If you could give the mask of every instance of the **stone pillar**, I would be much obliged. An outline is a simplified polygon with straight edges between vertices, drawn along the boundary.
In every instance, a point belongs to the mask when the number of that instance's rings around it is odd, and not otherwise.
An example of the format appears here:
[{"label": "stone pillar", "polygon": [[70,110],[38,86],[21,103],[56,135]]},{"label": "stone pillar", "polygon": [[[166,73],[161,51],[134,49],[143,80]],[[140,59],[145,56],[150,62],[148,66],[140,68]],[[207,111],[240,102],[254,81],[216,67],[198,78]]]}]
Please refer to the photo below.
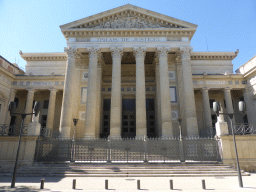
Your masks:
[{"label": "stone pillar", "polygon": [[177,73],[177,79],[178,89],[177,87],[178,93],[178,98],[179,114],[179,118],[183,119],[182,120],[181,122],[182,136],[183,136],[187,135],[186,131],[187,130],[182,127],[185,127],[186,123],[186,119],[184,117],[184,96],[183,81],[183,77],[182,64],[181,57],[180,53],[176,53],[177,58],[176,56]]},{"label": "stone pillar", "polygon": [[72,89],[74,85],[74,75],[73,77],[75,70],[75,57],[76,51],[74,48],[68,47],[70,48],[65,48],[65,50],[67,53],[68,58],[67,59],[66,71],[64,87],[63,93],[63,97],[61,113],[60,124],[60,131],[59,129],[60,135],[58,136],[63,137],[70,137],[70,132],[72,120],[72,93]]},{"label": "stone pillar", "polygon": [[224,116],[222,113],[224,113],[223,107],[223,103],[219,101],[218,101],[220,104],[220,111],[221,115],[220,113],[219,116],[217,118],[217,122],[215,123],[216,131],[216,135],[219,136],[224,135],[228,135],[229,133],[228,129],[228,125],[226,121],[225,123]]},{"label": "stone pillar", "polygon": [[97,79],[97,83],[96,98],[97,96],[96,105],[96,119],[95,117],[96,123],[95,121],[96,127],[96,137],[99,137],[100,135],[101,116],[101,107],[102,109],[101,100],[101,93],[102,77],[102,63],[100,62],[98,62],[97,75],[98,76]]},{"label": "stone pillar", "polygon": [[122,105],[121,86],[121,60],[123,53],[123,49],[121,48],[116,47],[111,49],[113,63],[112,68],[112,79],[111,98],[111,105],[110,124],[110,138],[121,138],[121,130],[122,124],[121,126],[122,112]]},{"label": "stone pillar", "polygon": [[197,115],[196,112],[195,99],[194,94],[193,83],[191,67],[190,60],[190,56],[191,48],[189,47],[182,47],[181,50],[182,67],[183,75],[183,79],[184,99],[184,107],[186,123],[186,127],[188,136],[194,136],[198,135]]},{"label": "stone pillar", "polygon": [[[26,103],[25,112],[26,114],[31,113],[32,113],[32,112],[33,108],[32,110],[33,105],[34,95],[35,90],[31,89],[28,89],[27,99]],[[31,115],[27,115],[24,121],[24,125],[28,125],[31,121],[32,116]]]},{"label": "stone pillar", "polygon": [[147,130],[146,111],[146,105],[145,78],[145,69],[144,62],[146,51],[146,49],[144,48],[138,47],[140,48],[134,48],[134,52],[136,60],[136,138],[142,138],[145,136],[147,136]]},{"label": "stone pillar", "polygon": [[[231,94],[231,88],[227,87],[228,88],[224,88],[224,94],[226,106],[226,113],[234,113],[232,101]],[[228,116],[228,120],[227,122],[229,126],[229,128],[231,128],[229,117]],[[235,116],[233,116],[233,127],[235,124]],[[230,130],[231,132],[231,129],[229,129]]]},{"label": "stone pillar", "polygon": [[11,116],[10,117],[10,112],[8,111],[9,103],[9,102],[13,102],[15,98],[16,92],[16,90],[12,89],[10,91],[9,100],[7,104],[6,111],[5,123],[3,124],[10,124]]},{"label": "stone pillar", "polygon": [[163,47],[164,48],[159,48],[157,49],[159,60],[159,67],[160,87],[160,93],[161,105],[160,103],[161,109],[161,115],[162,131],[162,135],[163,139],[165,137],[173,136],[172,121],[171,109],[170,92],[169,85],[168,66],[168,57],[167,59],[168,53],[168,49]]},{"label": "stone pillar", "polygon": [[204,115],[205,127],[203,128],[208,128],[212,127],[212,123],[211,112],[209,100],[209,92],[208,94],[209,88],[205,87],[200,91],[202,91],[203,101],[204,111]]},{"label": "stone pillar", "polygon": [[55,89],[50,89],[50,93],[49,102],[48,108],[47,119],[46,128],[50,130],[51,133],[53,133],[53,126],[54,120],[55,108],[56,96],[57,90]]},{"label": "stone pillar", "polygon": [[96,134],[96,107],[97,95],[96,97],[97,89],[97,81],[98,75],[97,71],[98,57],[100,53],[98,48],[90,48],[89,50],[88,48],[89,54],[89,68],[88,81],[88,85],[86,107],[85,127],[85,133],[84,137],[87,138],[95,138]]},{"label": "stone pillar", "polygon": [[157,135],[159,138],[162,134],[162,128],[161,124],[162,126],[161,119],[161,106],[160,89],[160,85],[159,68],[159,62],[157,58],[155,58],[155,73],[156,89],[156,97],[155,102],[156,110],[156,114],[155,114],[157,118]]}]

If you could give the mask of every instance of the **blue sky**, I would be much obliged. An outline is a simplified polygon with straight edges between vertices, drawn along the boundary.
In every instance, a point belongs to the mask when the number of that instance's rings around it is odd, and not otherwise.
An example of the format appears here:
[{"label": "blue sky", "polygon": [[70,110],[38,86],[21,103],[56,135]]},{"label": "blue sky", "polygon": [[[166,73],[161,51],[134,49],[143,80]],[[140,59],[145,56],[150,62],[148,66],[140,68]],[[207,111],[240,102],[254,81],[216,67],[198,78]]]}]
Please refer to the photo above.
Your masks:
[{"label": "blue sky", "polygon": [[97,0],[6,0],[0,0],[0,55],[12,62],[19,61],[19,66],[24,67],[27,63],[19,56],[19,50],[26,52],[63,52],[66,45],[66,41],[60,30],[59,26],[101,12],[129,3],[153,11],[198,25],[197,30],[191,42],[194,51],[229,51],[234,52],[239,49],[241,53],[233,60],[234,70],[251,58],[256,54],[256,0],[158,0],[113,0],[109,1]]}]

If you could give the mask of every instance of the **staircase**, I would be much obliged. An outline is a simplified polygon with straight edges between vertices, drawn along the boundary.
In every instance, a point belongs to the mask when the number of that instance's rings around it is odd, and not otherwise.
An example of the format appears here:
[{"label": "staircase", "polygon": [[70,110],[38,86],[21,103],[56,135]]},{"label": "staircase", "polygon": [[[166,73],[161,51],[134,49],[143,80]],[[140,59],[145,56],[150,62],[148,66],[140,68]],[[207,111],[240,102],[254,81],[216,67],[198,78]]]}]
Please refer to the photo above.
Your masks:
[{"label": "staircase", "polygon": [[[178,177],[217,176],[237,176],[237,172],[235,168],[221,164],[156,164],[93,164],[75,163],[49,164],[39,163],[35,163],[33,166],[20,168],[17,172],[17,176],[36,177]],[[13,173],[1,173],[0,176],[11,176]],[[241,171],[243,176],[248,176],[251,174],[246,172]]]}]

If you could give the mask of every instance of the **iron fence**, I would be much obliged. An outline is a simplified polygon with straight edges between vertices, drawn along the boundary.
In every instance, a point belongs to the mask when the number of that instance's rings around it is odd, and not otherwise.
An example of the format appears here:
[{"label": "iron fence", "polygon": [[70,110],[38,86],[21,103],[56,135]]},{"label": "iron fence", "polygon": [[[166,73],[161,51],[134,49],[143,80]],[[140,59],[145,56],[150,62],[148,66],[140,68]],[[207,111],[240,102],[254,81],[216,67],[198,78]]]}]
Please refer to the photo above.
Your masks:
[{"label": "iron fence", "polygon": [[37,145],[36,161],[43,162],[56,162],[71,161],[93,163],[104,163],[108,162],[117,163],[144,163],[142,162],[159,163],[176,162],[193,161],[197,162],[212,161],[216,162],[221,160],[218,149],[218,141],[213,138],[202,138],[196,137],[194,138],[185,138],[181,140],[177,138],[159,139],[161,138],[139,139],[122,139],[118,140],[100,139],[83,139],[83,138],[74,140],[67,138],[42,138],[38,140]]},{"label": "iron fence", "polygon": [[[3,136],[17,136],[19,135],[20,127],[21,126],[15,125],[10,125],[4,124],[0,124],[0,135]],[[22,130],[22,134],[25,135],[27,134],[28,126],[29,125],[24,125]]]},{"label": "iron fence", "polygon": [[235,124],[234,126],[235,130],[235,134],[238,135],[254,134],[256,134],[256,131],[252,124]]}]

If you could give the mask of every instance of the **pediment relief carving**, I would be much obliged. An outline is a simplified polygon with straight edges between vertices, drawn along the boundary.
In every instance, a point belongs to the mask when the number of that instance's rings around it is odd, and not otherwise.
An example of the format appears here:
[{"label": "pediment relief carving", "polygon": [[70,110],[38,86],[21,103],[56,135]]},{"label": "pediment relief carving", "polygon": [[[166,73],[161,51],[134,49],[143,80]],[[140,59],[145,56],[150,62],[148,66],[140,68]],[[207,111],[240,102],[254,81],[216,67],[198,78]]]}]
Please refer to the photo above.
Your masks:
[{"label": "pediment relief carving", "polygon": [[135,14],[131,16],[130,14],[125,14],[128,16],[116,17],[118,16],[108,17],[80,25],[72,28],[85,28],[90,29],[88,28],[101,29],[129,29],[134,28],[138,29],[143,28],[187,28],[187,27],[177,24],[176,24],[161,20],[151,17],[143,15],[144,16],[137,16],[141,14]]}]

